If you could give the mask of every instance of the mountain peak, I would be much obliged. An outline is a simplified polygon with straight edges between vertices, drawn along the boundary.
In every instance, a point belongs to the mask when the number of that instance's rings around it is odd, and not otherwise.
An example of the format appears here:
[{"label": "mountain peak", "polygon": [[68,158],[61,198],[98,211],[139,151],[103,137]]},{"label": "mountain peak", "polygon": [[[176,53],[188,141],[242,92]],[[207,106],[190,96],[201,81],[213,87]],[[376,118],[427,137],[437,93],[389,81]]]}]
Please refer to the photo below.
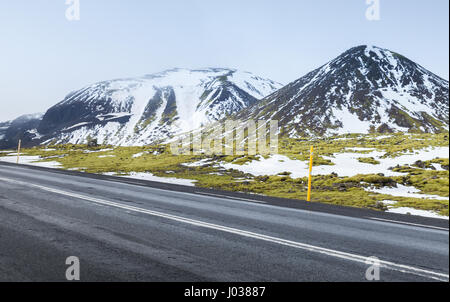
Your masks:
[{"label": "mountain peak", "polygon": [[448,82],[403,56],[389,50],[374,46],[361,45],[350,49],[321,67],[311,72],[268,97],[258,104],[247,109],[238,116],[242,117],[249,116],[253,119],[277,119],[283,128],[283,133],[293,136],[310,135],[330,135],[334,134],[401,131],[432,132],[448,131],[449,121],[449,111]]},{"label": "mountain peak", "polygon": [[136,78],[114,80],[101,82],[71,93],[63,101],[49,109],[43,118],[38,130],[46,139],[61,143],[83,143],[88,136],[97,137],[99,143],[121,145],[142,145],[169,139],[174,135],[192,130],[235,113],[253,104],[282,87],[282,85],[270,80],[258,77],[250,73],[226,68],[209,68],[199,69],[175,68],[165,71]]},{"label": "mountain peak", "polygon": [[449,130],[449,85],[447,81],[437,76],[411,60],[390,50],[370,45],[359,45],[348,50],[329,62],[286,86],[250,73],[228,68],[204,68],[198,69],[176,68],[141,77],[100,82],[70,93],[63,101],[50,108],[42,118],[25,118],[12,130],[12,122],[0,123],[0,143],[9,139],[9,143],[15,144],[19,133],[26,131],[31,143],[84,143],[89,136],[98,138],[98,143],[120,145],[143,145],[168,140],[175,135],[196,129],[209,123],[231,116],[243,120],[278,120],[281,134],[296,137],[308,135],[331,135],[351,133],[384,132],[440,132]]}]

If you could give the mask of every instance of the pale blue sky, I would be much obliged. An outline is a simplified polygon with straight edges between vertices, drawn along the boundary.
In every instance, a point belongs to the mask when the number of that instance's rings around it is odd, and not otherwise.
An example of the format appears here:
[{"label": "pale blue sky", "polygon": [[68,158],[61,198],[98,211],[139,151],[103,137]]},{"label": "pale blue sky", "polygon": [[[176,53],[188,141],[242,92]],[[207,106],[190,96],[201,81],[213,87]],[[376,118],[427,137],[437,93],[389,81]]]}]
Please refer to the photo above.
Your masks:
[{"label": "pale blue sky", "polygon": [[98,81],[116,78],[139,76],[175,67],[197,68],[204,67],[227,67],[245,70],[287,84],[330,60],[349,48],[362,44],[372,44],[398,52],[414,60],[445,79],[449,79],[449,0],[381,0],[381,20],[369,22],[365,19],[366,0],[158,0],[81,0],[81,21],[70,22],[65,19],[65,0],[0,0],[0,120],[11,119],[25,113],[41,112],[64,98],[69,92]]}]

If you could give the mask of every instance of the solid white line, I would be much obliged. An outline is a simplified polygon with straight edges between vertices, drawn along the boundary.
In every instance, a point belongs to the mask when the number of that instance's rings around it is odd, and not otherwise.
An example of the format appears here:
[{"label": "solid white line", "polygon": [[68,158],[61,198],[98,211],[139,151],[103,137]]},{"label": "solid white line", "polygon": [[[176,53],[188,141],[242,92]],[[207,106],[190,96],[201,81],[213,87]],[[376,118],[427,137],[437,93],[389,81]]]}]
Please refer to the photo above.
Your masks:
[{"label": "solid white line", "polygon": [[449,231],[449,229],[447,228],[433,226],[420,224],[411,223],[407,222],[392,220],[377,218],[371,217],[367,217],[372,220],[376,220],[386,222],[390,222],[398,224],[403,224],[408,225],[421,227],[428,228],[436,229],[441,230]]},{"label": "solid white line", "polygon": [[[64,191],[34,184],[27,183],[10,179],[0,178],[1,181],[37,188],[49,192],[62,195],[93,202],[99,204],[105,205],[149,215],[192,225],[234,234],[239,236],[261,240],[308,251],[323,254],[342,259],[356,262],[364,264],[370,263],[369,257],[339,251],[320,247],[298,242],[283,239],[233,228],[210,223],[155,211],[122,204],[92,197]],[[378,264],[382,267],[399,272],[411,274],[436,280],[449,282],[449,275],[406,265],[398,264],[388,261],[380,260]]]},{"label": "solid white line", "polygon": [[255,200],[243,198],[230,196],[217,194],[210,193],[204,192],[195,191],[195,193],[201,195],[214,197],[219,198],[231,199],[238,200],[254,202],[255,203],[266,204],[266,202],[262,201]]}]

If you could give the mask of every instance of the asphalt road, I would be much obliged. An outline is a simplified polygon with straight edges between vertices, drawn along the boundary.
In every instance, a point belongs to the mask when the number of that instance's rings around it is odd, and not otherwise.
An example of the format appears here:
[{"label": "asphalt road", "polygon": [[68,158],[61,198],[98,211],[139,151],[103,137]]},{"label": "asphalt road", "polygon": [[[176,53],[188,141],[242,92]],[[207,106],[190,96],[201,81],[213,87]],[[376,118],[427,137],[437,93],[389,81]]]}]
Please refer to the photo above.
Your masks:
[{"label": "asphalt road", "polygon": [[374,211],[353,209],[232,193],[89,175],[7,164],[0,164],[0,281],[66,281],[66,257],[75,256],[80,259],[81,281],[229,281],[233,282],[258,281],[366,281],[366,270],[371,266],[366,257],[377,257],[380,261],[380,281],[448,281],[449,267],[449,242],[448,221],[379,213]]}]

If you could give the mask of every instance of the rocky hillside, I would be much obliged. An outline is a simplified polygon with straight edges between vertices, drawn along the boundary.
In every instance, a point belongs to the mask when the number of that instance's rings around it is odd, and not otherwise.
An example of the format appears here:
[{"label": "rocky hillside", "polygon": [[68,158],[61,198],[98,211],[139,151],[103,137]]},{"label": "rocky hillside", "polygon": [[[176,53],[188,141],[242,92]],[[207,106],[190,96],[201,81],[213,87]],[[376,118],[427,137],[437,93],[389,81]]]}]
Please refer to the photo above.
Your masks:
[{"label": "rocky hillside", "polygon": [[99,143],[127,146],[132,145],[144,145],[167,139],[177,134],[192,130],[210,122],[218,120],[237,112],[253,104],[282,87],[279,83],[258,77],[250,73],[229,69],[210,68],[199,70],[175,69],[139,78],[117,80],[101,82],[71,93],[61,102],[49,109],[43,117],[36,130],[40,143],[84,143],[89,137],[97,138]]},{"label": "rocky hillside", "polygon": [[305,135],[325,135],[351,133],[386,132],[400,131],[405,132],[438,132],[449,129],[449,86],[448,82],[401,55],[391,51],[371,46],[359,46],[349,50],[330,62],[288,85],[261,101],[240,112],[237,118],[244,119],[277,119],[282,129],[281,133],[294,137]]},{"label": "rocky hillside", "polygon": [[25,116],[11,122],[0,123],[0,148],[9,148],[17,145],[18,138],[22,138],[26,145],[56,143],[86,143],[89,138],[97,138],[98,143],[126,146],[166,142],[177,135],[229,117],[241,120],[279,120],[280,134],[294,137],[313,135],[321,136],[351,133],[390,132],[415,132],[436,133],[449,130],[449,83],[406,57],[392,51],[372,46],[358,46],[347,51],[335,59],[284,87],[276,82],[233,69],[211,68],[198,70],[174,69],[144,77],[100,82],[71,93],[61,102],[50,108],[43,116]]},{"label": "rocky hillside", "polygon": [[22,144],[24,147],[36,145],[39,141],[41,137],[37,133],[36,129],[39,125],[42,119],[43,114],[40,113],[36,114],[24,115],[12,121],[0,122],[0,149],[13,148],[17,147],[18,141],[20,139],[22,140]]}]

